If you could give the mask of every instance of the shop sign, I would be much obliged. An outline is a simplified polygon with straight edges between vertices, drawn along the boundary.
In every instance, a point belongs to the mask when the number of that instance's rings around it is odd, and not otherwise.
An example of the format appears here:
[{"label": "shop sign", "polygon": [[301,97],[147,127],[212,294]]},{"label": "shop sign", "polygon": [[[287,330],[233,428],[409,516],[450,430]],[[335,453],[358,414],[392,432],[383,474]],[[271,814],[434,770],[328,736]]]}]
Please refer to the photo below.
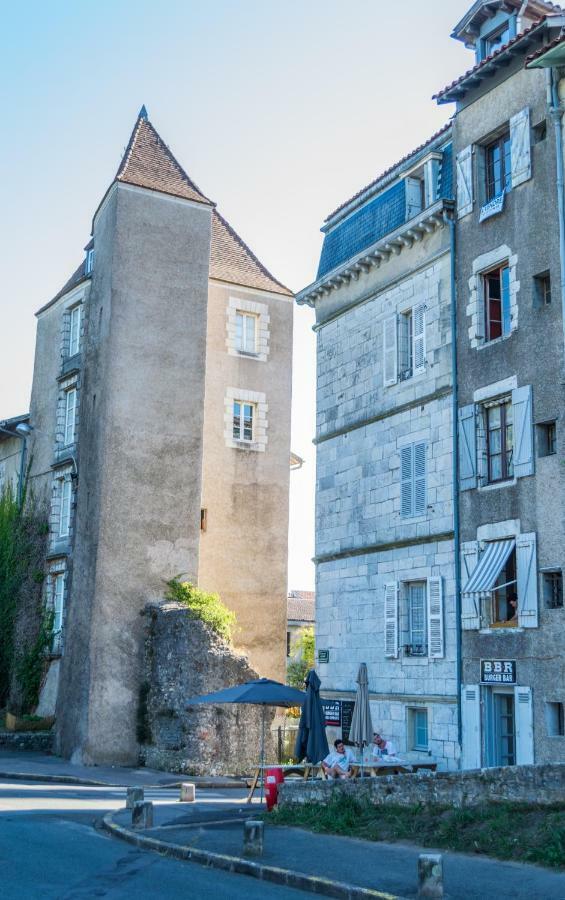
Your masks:
[{"label": "shop sign", "polygon": [[321,698],[321,702],[325,718],[325,725],[328,726],[341,727],[341,701],[338,699],[325,699]]},{"label": "shop sign", "polygon": [[514,685],[517,683],[516,676],[516,660],[480,660],[480,680],[481,684],[509,684]]}]

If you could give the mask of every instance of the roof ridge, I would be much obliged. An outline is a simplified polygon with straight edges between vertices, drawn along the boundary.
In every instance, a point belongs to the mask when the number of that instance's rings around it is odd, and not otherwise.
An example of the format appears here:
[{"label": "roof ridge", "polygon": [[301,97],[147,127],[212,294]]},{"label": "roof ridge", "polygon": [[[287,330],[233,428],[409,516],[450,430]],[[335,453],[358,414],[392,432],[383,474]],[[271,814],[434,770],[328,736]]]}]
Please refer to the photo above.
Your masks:
[{"label": "roof ridge", "polygon": [[217,216],[220,221],[233,238],[250,257],[259,268],[263,274],[280,287],[289,293],[290,296],[294,293],[285,285],[272,275],[272,274],[261,262],[251,249],[224,217],[220,213],[216,207],[213,211],[213,215]]}]

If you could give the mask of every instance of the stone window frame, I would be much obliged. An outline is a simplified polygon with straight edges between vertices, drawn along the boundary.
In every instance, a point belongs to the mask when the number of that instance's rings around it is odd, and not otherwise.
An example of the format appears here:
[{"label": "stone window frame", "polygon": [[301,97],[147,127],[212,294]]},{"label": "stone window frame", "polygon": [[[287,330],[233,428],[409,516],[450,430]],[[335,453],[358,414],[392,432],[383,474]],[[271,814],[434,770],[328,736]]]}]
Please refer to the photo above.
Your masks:
[{"label": "stone window frame", "polygon": [[[472,274],[468,282],[469,292],[469,301],[466,308],[466,314],[470,322],[468,329],[469,340],[472,348],[477,349],[493,346],[502,341],[509,339],[518,326],[518,303],[517,298],[520,288],[520,283],[516,275],[518,256],[512,252],[511,248],[504,244],[476,258],[472,264]],[[510,329],[509,333],[493,340],[487,341],[485,337],[485,304],[483,276],[490,271],[506,263],[509,269],[510,319]]]},{"label": "stone window frame", "polygon": [[[268,427],[268,404],[264,393],[233,387],[228,387],[225,394],[224,409],[224,435],[226,446],[236,449],[243,449],[258,452],[265,452],[268,441],[267,431]],[[233,405],[234,401],[252,404],[256,410],[253,426],[253,441],[234,439],[233,434]]]},{"label": "stone window frame", "polygon": [[68,596],[68,571],[65,557],[49,561],[46,583],[45,600],[45,609],[49,612],[54,612],[55,608],[55,587],[56,579],[60,576],[64,578],[63,585],[61,619],[61,628],[56,632],[53,627],[53,638],[50,653],[51,656],[58,656],[62,655],[63,649],[63,638],[65,626],[66,614],[66,608]]},{"label": "stone window frame", "polygon": [[[73,470],[73,463],[71,462],[66,465],[58,468],[53,472],[52,491],[49,520],[51,539],[51,544],[52,548],[62,544],[66,545],[70,543],[72,537],[74,525],[73,518],[74,497]],[[70,483],[70,496],[69,529],[67,534],[60,534],[61,509],[63,486],[64,481]]]},{"label": "stone window frame", "polygon": [[[406,716],[406,723],[407,751],[422,752],[426,752],[429,750],[430,736],[430,711],[428,707],[424,705],[419,705],[414,704],[405,706]],[[427,734],[427,742],[426,746],[416,744],[415,725],[416,713],[425,712],[426,716],[427,726],[426,730]]]},{"label": "stone window frame", "polygon": [[[58,391],[55,432],[55,443],[54,450],[56,455],[66,452],[70,448],[75,447],[78,441],[78,437],[80,422],[80,381],[79,374],[76,372],[60,380],[58,386]],[[66,443],[66,415],[67,393],[72,390],[76,390],[74,433],[74,440],[69,444]]]},{"label": "stone window frame", "polygon": [[[270,321],[269,308],[266,304],[250,300],[230,296],[226,312],[227,318],[226,326],[227,330],[226,343],[228,354],[232,356],[248,358],[262,362],[266,362],[269,354],[270,344]],[[257,319],[256,336],[256,353],[240,350],[236,345],[237,333],[236,316],[238,312],[254,315]]]},{"label": "stone window frame", "polygon": [[80,351],[83,344],[85,329],[85,307],[84,303],[85,295],[85,291],[82,287],[79,292],[70,296],[65,304],[62,317],[61,332],[61,358],[63,362],[72,358],[70,351],[71,329],[71,321],[72,311],[78,307],[81,307],[78,343],[78,347],[73,356],[76,356]]}]

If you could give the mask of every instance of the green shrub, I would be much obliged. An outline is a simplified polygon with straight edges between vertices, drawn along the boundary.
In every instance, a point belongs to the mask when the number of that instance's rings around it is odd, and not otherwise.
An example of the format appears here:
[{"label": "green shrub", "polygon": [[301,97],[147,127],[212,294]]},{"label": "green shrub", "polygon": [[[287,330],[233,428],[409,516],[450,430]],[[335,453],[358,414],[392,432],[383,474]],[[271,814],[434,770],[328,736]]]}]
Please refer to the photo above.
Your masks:
[{"label": "green shrub", "polygon": [[292,644],[291,649],[292,654],[300,654],[299,658],[288,663],[287,670],[287,684],[300,690],[304,690],[304,683],[309,670],[314,668],[315,654],[315,640],[313,627],[306,627],[301,632],[297,638]]},{"label": "green shrub", "polygon": [[168,591],[165,598],[181,603],[188,608],[193,615],[212,628],[212,630],[225,640],[231,644],[236,623],[236,617],[234,612],[229,610],[222,602],[218,594],[205,592],[189,582],[181,582],[177,577],[167,582]]}]

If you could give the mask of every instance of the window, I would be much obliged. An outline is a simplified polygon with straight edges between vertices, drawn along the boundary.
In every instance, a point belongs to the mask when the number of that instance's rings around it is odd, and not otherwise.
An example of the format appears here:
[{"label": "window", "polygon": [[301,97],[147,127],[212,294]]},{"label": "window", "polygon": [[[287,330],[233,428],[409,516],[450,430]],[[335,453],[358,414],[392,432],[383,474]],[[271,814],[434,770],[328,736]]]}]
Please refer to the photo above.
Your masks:
[{"label": "window", "polygon": [[428,711],[424,708],[408,708],[408,737],[409,749],[427,751],[428,749]]},{"label": "window", "polygon": [[73,443],[75,438],[76,412],[77,396],[77,392],[74,387],[66,392],[65,399],[65,416],[64,439],[65,447]]},{"label": "window", "polygon": [[245,353],[256,354],[257,315],[236,311],[236,347],[239,352]]},{"label": "window", "polygon": [[561,702],[546,702],[546,723],[548,736],[556,737],[557,736],[565,736],[565,725],[564,704]]},{"label": "window", "polygon": [[80,343],[81,310],[81,305],[73,307],[70,311],[70,324],[69,347],[69,356],[73,356],[79,351]]},{"label": "window", "polygon": [[534,144],[540,143],[546,139],[547,133],[547,124],[545,119],[533,127],[533,140]]},{"label": "window", "polygon": [[207,530],[207,509],[203,508],[201,509],[200,528],[201,532],[206,532]]},{"label": "window", "polygon": [[543,588],[544,604],[546,608],[551,609],[563,608],[563,580],[561,570],[547,571],[542,573],[542,584]]},{"label": "window", "polygon": [[510,334],[511,328],[510,306],[509,273],[508,264],[483,274],[484,297],[485,305],[484,311],[485,319],[485,340],[489,342]]},{"label": "window", "polygon": [[52,651],[57,652],[60,648],[63,619],[64,595],[65,577],[63,573],[58,573],[53,578],[53,615],[52,638]]},{"label": "window", "polygon": [[534,276],[534,305],[538,308],[550,305],[552,301],[550,272],[545,272],[538,275]]},{"label": "window", "polygon": [[426,368],[426,305],[422,303],[397,315],[391,316],[383,322],[383,363],[384,385],[388,386],[425,372]]},{"label": "window", "polygon": [[90,248],[86,253],[85,268],[85,274],[91,274],[94,264],[94,257],[95,253],[94,248]]},{"label": "window", "polygon": [[412,310],[408,310],[400,315],[399,320],[399,377],[401,381],[412,376],[413,372],[413,317]]},{"label": "window", "polygon": [[488,203],[504,191],[509,191],[512,186],[512,173],[511,142],[510,133],[507,132],[485,147],[486,193],[486,199]]},{"label": "window", "polygon": [[498,51],[503,46],[508,43],[511,38],[511,33],[510,22],[507,22],[482,40],[483,48],[483,59]]},{"label": "window", "polygon": [[518,625],[518,609],[516,563],[516,551],[514,547],[498,577],[491,596],[492,608],[491,625],[495,626],[502,624],[506,627],[513,627]]},{"label": "window", "polygon": [[401,461],[401,489],[400,512],[402,517],[411,517],[423,515],[427,512],[427,443],[415,443],[402,448],[400,453]]},{"label": "window", "polygon": [[513,409],[512,402],[510,398],[485,407],[486,423],[487,483],[494,483],[510,479],[514,477],[513,460]]},{"label": "window", "polygon": [[59,524],[59,537],[65,537],[69,535],[70,527],[71,493],[72,489],[71,480],[62,480],[60,488],[60,501]]},{"label": "window", "polygon": [[408,584],[408,622],[410,655],[426,655],[427,651],[427,620],[426,597],[426,582],[415,582]]},{"label": "window", "polygon": [[253,435],[254,405],[252,404],[234,400],[233,405],[233,439],[243,441],[253,441]]},{"label": "window", "polygon": [[536,425],[537,432],[538,456],[543,457],[556,454],[556,421],[549,422]]}]

